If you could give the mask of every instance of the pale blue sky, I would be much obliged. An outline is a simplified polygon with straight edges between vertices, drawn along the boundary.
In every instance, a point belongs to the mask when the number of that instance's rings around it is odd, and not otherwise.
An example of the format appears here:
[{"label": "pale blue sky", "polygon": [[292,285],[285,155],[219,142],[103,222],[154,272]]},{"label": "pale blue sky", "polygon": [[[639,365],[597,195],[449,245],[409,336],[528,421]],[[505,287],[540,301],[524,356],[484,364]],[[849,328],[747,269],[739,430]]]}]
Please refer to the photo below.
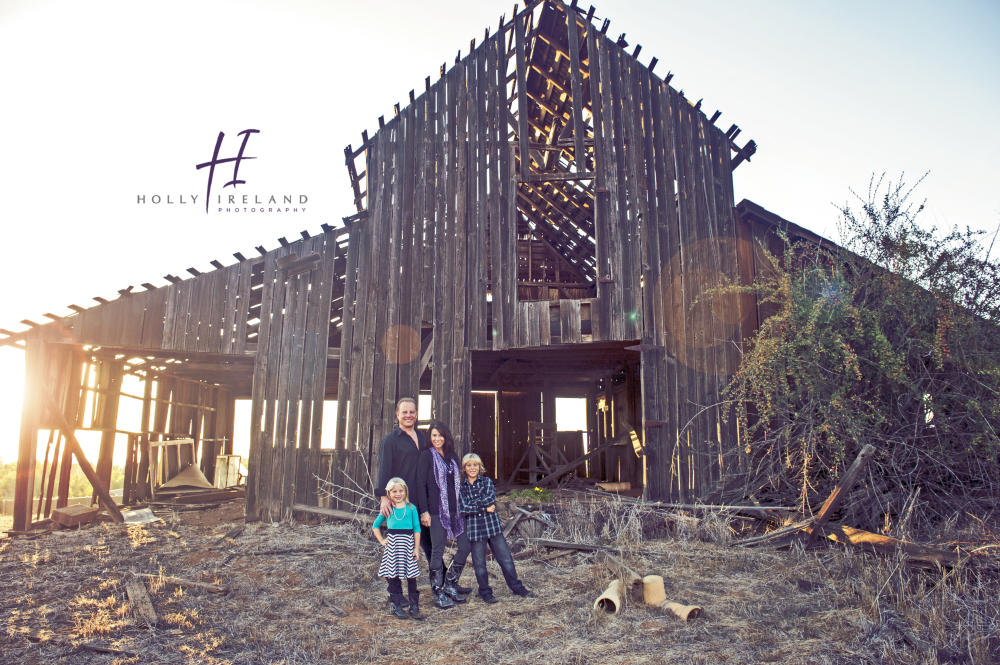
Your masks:
[{"label": "pale blue sky", "polygon": [[[18,330],[21,318],[40,320],[43,312],[66,314],[68,303],[90,306],[92,296],[114,297],[117,289],[146,282],[162,286],[164,274],[184,275],[189,265],[207,271],[212,258],[231,264],[233,251],[251,255],[258,244],[273,249],[279,236],[297,237],[300,230],[316,231],[353,211],[342,147],[359,143],[361,130],[375,131],[379,115],[391,116],[393,107],[454,57],[513,7],[497,2],[234,2],[181,0],[167,4],[55,0],[0,3],[0,188],[0,208],[7,251],[0,267],[0,327]],[[1000,2],[751,2],[747,1],[657,2],[609,1],[597,5],[597,17],[611,19],[609,34],[642,45],[641,62],[658,57],[657,73],[674,72],[673,84],[711,113],[721,108],[720,126],[735,123],[760,146],[756,157],[735,172],[736,194],[836,240],[836,203],[847,200],[849,187],[864,191],[873,172],[906,173],[910,181],[931,171],[919,193],[928,199],[927,222],[995,230],[1000,220],[997,156],[1000,152]],[[262,130],[249,144],[258,160],[241,171],[257,194],[307,194],[310,204],[296,214],[205,214],[203,205],[138,205],[136,195],[204,195],[205,179],[193,166],[208,159],[219,130],[230,140],[248,126]],[[15,426],[10,399],[0,399],[0,456]],[[0,349],[0,374],[16,385],[17,352]]]}]

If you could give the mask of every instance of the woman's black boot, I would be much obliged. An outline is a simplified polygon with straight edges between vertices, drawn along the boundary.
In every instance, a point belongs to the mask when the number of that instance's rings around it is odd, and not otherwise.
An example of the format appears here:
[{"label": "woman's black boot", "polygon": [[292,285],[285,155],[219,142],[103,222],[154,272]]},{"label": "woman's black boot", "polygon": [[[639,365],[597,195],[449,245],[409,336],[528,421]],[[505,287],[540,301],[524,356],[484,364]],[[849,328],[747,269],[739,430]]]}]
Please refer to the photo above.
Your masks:
[{"label": "woman's black boot", "polygon": [[432,591],[434,598],[435,605],[441,609],[449,609],[454,607],[454,602],[444,591],[443,587],[444,581],[444,574],[442,569],[430,570],[430,576]]},{"label": "woman's black boot", "polygon": [[454,564],[445,570],[445,586],[452,586],[459,594],[468,595],[472,593],[473,589],[469,587],[460,586],[459,581],[460,577],[465,566]]},{"label": "woman's black boot", "polygon": [[444,577],[443,592],[456,603],[462,604],[467,602],[467,598],[459,590],[456,585],[457,579],[457,575],[461,573],[462,566],[454,566],[450,569],[448,569]]}]

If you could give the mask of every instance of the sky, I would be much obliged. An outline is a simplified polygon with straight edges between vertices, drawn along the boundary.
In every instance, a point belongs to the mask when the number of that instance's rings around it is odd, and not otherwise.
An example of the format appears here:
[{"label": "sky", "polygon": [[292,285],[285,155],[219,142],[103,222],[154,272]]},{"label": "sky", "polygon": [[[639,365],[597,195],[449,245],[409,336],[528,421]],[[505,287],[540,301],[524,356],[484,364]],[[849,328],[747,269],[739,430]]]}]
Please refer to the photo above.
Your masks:
[{"label": "sky", "polygon": [[[280,237],[297,238],[301,229],[314,233],[354,211],[342,152],[347,143],[358,146],[362,129],[374,133],[379,115],[388,117],[445,64],[512,12],[511,4],[495,2],[351,2],[308,0],[176,0],[170,3],[51,0],[4,0],[0,13],[0,214],[6,251],[0,265],[0,328],[21,331],[20,319],[44,320],[42,313],[69,314],[68,304],[91,306],[93,297],[115,298],[118,290],[146,282],[161,286],[167,273],[186,276],[188,266],[207,272],[213,259],[230,265],[233,251],[252,256],[258,244],[272,250]],[[912,182],[929,173],[916,195],[927,200],[926,223],[995,231],[1000,221],[1000,123],[1000,4],[994,0],[861,2],[610,0],[597,6],[596,17],[612,19],[608,34],[642,46],[641,63],[658,57],[657,74],[674,73],[672,84],[709,113],[722,110],[719,126],[740,125],[739,143],[755,139],[759,152],[734,173],[736,201],[745,198],[836,241],[837,205],[866,190],[873,173]],[[23,371],[20,351],[0,348],[0,458],[15,457]],[[239,173],[246,185],[222,188],[233,177],[231,166],[217,168],[207,212],[207,173],[195,166],[210,160],[220,132],[225,133],[219,156],[233,157],[245,129],[253,129]],[[239,206],[215,205],[217,195],[237,194]]]}]

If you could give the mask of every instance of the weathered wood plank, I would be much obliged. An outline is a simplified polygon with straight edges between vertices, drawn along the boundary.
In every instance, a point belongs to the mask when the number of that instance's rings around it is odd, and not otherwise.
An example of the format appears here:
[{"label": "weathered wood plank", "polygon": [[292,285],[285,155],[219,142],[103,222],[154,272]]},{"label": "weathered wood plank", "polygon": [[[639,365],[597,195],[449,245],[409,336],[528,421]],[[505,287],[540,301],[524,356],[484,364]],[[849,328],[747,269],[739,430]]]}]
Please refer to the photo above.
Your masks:
[{"label": "weathered wood plank", "polygon": [[382,351],[382,386],[381,403],[378,407],[379,414],[373,438],[379,441],[390,431],[391,416],[395,409],[400,339],[406,333],[399,333],[402,283],[406,279],[399,274],[403,256],[403,196],[405,172],[404,162],[406,145],[405,128],[409,110],[395,119],[392,136],[394,140],[392,149],[393,161],[388,169],[392,172],[391,195],[392,204],[386,233],[383,237],[388,246],[388,264],[385,277],[386,304],[384,325],[379,327],[379,346]]},{"label": "weathered wood plank", "polygon": [[247,331],[252,293],[253,268],[254,264],[252,260],[248,260],[240,262],[239,275],[239,289],[237,306],[235,318],[235,328],[232,351],[235,354],[241,355],[245,352],[247,340]]},{"label": "weathered wood plank", "polygon": [[519,179],[522,183],[532,181],[532,175],[530,166],[531,160],[529,149],[530,136],[528,126],[528,111],[529,101],[527,84],[524,16],[515,16],[513,20],[514,24],[518,114],[518,139],[520,164]]},{"label": "weathered wood plank", "polygon": [[[412,357],[414,350],[410,347],[411,331],[417,330],[417,347],[419,351],[419,326],[414,327],[413,313],[414,217],[414,204],[416,135],[417,125],[416,117],[418,103],[413,103],[404,110],[400,119],[403,138],[402,164],[397,169],[397,177],[402,177],[402,199],[399,203],[401,214],[400,273],[398,293],[398,322],[400,332],[397,336],[396,367],[396,384],[392,392],[394,396],[411,395],[412,375],[417,369]],[[387,405],[386,413],[394,413],[394,403]],[[387,397],[390,391],[386,390]]]},{"label": "weathered wood plank", "polygon": [[143,321],[145,312],[145,308],[148,292],[143,291],[132,295],[125,299],[125,310],[123,320],[123,328],[121,342],[125,347],[137,347],[141,345]]},{"label": "weathered wood plank", "polygon": [[373,477],[377,472],[377,441],[373,440],[373,420],[381,418],[381,388],[383,380],[382,365],[384,353],[376,346],[380,340],[379,331],[380,316],[384,327],[384,299],[379,299],[380,294],[385,292],[387,270],[384,266],[381,239],[385,237],[391,202],[391,182],[387,167],[393,157],[390,132],[380,131],[376,139],[377,149],[373,156],[372,164],[368,171],[374,187],[374,204],[367,221],[374,234],[371,246],[371,277],[366,296],[371,301],[367,307],[365,333],[362,346],[363,352],[363,362],[358,422],[359,446],[371,461],[370,466]]},{"label": "weathered wood plank", "polygon": [[582,343],[580,300],[559,300],[560,310],[560,325],[562,332],[562,343],[567,344]]},{"label": "weathered wood plank", "polygon": [[469,294],[472,301],[471,318],[469,332],[469,348],[477,350],[491,348],[489,342],[487,290],[489,203],[487,192],[489,172],[488,158],[489,122],[486,105],[489,93],[487,79],[487,56],[490,44],[486,40],[475,52],[476,89],[470,95],[475,111],[475,130],[470,132],[470,148],[474,150],[475,158],[469,162],[475,166],[471,177],[475,178],[476,188],[475,231],[470,240],[470,255],[473,259],[470,272],[472,287]]},{"label": "weathered wood plank", "polygon": [[144,348],[161,348],[163,343],[164,325],[164,311],[166,306],[167,288],[160,288],[147,293],[146,302],[146,308],[143,320],[140,346]]},{"label": "weathered wood plank", "polygon": [[[631,315],[632,276],[631,267],[631,244],[629,234],[629,220],[626,165],[626,134],[623,118],[624,95],[622,81],[622,59],[626,58],[621,49],[602,38],[606,46],[608,87],[605,92],[604,107],[610,111],[614,160],[609,166],[609,186],[611,209],[610,260],[611,264],[613,299],[611,307],[611,338],[617,340],[632,338],[627,335],[627,317]],[[605,68],[602,60],[602,83],[605,76]]]},{"label": "weathered wood plank", "polygon": [[360,225],[356,223],[351,228],[349,234],[347,260],[345,271],[345,285],[342,321],[341,351],[338,369],[338,407],[334,448],[338,450],[346,450],[347,425],[352,377],[353,356],[352,351],[355,326],[355,305],[358,283],[358,256],[360,252]]},{"label": "weathered wood plank", "polygon": [[225,324],[227,320],[231,320],[232,316],[227,307],[229,270],[221,269],[212,273],[213,281],[213,299],[210,313],[208,331],[209,336],[207,350],[211,353],[222,353],[223,337],[225,331]]},{"label": "weathered wood plank", "polygon": [[452,253],[453,316],[450,379],[451,417],[460,445],[468,445],[466,400],[468,389],[466,381],[466,358],[468,354],[467,330],[468,308],[468,286],[467,275],[469,267],[467,258],[470,202],[468,194],[469,184],[468,133],[467,127],[470,99],[467,86],[469,57],[454,67],[456,90],[454,121],[456,125],[455,140],[455,210],[451,218],[454,228],[453,232]]},{"label": "weathered wood plank", "polygon": [[[587,172],[586,154],[584,145],[585,129],[583,118],[583,101],[581,63],[579,51],[580,42],[579,33],[579,27],[575,10],[566,10],[570,59],[570,73],[572,100],[572,111],[571,120],[573,124],[574,158],[575,172]],[[585,21],[585,27],[589,33],[591,29],[590,24]]]},{"label": "weathered wood plank", "polygon": [[604,116],[604,94],[609,84],[605,84],[606,57],[603,38],[599,39],[594,29],[588,29],[587,33],[594,137],[595,184],[594,217],[596,293],[593,310],[593,340],[598,341],[610,339],[610,315],[612,304],[612,278],[610,262],[611,210],[609,183],[609,167],[613,159],[613,149],[610,142],[610,121]]}]

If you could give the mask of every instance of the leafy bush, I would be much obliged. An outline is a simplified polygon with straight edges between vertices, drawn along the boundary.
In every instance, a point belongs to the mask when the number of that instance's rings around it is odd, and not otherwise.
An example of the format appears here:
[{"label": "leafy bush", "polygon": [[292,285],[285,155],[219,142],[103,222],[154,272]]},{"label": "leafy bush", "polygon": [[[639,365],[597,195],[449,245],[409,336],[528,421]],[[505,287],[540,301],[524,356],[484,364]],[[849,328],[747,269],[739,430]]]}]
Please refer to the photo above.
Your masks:
[{"label": "leafy bush", "polygon": [[914,189],[882,179],[871,181],[867,198],[857,196],[858,212],[849,203],[839,207],[842,247],[787,240],[783,257],[767,256],[772,268],[751,287],[724,287],[758,294],[760,301],[776,304],[777,313],[763,322],[725,394],[733,401],[744,447],[739,454],[748,493],[765,485],[773,498],[815,508],[865,443],[878,448],[863,497],[857,495],[843,508],[852,524],[873,530],[885,526],[919,495],[925,518],[945,518],[957,510],[986,507],[996,500],[1000,483],[1000,394],[1000,263],[989,255],[993,244],[983,245],[981,232],[922,228],[916,219],[924,207],[909,201]]}]

